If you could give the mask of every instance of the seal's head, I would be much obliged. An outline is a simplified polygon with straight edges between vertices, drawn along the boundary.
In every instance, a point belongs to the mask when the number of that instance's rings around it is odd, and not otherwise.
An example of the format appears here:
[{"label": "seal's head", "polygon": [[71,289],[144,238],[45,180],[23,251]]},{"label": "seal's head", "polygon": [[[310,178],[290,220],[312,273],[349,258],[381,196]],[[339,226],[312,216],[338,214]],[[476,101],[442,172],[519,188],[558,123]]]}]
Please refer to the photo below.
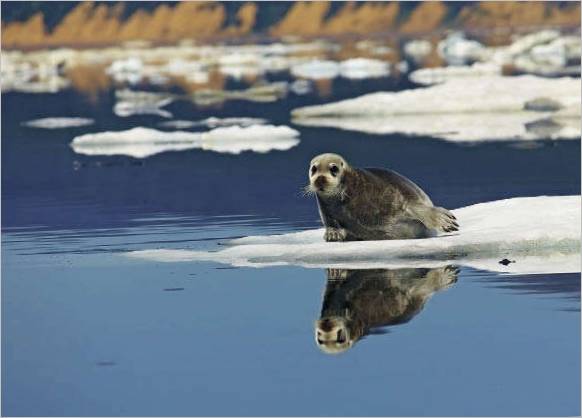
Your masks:
[{"label": "seal's head", "polygon": [[325,197],[338,196],[341,192],[341,182],[345,173],[350,167],[342,156],[330,153],[326,153],[317,156],[312,159],[309,168],[309,181],[310,183],[308,187],[309,191],[316,193],[320,196]]},{"label": "seal's head", "polygon": [[350,349],[355,341],[352,337],[346,318],[340,317],[325,317],[315,322],[315,338],[317,345],[322,352],[329,354],[338,354]]}]

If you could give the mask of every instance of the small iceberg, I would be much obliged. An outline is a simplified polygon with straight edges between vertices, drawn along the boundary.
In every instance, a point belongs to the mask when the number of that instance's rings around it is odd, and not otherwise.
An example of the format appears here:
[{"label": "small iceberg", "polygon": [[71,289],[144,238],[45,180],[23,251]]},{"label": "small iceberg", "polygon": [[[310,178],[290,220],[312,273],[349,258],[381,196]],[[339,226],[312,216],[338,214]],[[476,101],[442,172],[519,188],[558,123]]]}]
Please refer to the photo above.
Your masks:
[{"label": "small iceberg", "polygon": [[352,79],[361,79],[385,77],[390,74],[390,68],[389,63],[377,59],[359,58],[344,60],[340,64],[340,75],[345,78]]},{"label": "small iceberg", "polygon": [[429,85],[441,83],[454,79],[461,78],[492,76],[502,76],[502,69],[501,65],[490,63],[474,63],[473,65],[467,66],[454,66],[431,68],[424,68],[413,71],[409,76],[410,80],[416,83],[424,85]]},{"label": "small iceberg", "polygon": [[28,121],[23,123],[22,125],[28,127],[44,129],[61,129],[66,128],[81,127],[91,125],[95,123],[93,119],[77,117],[48,117],[50,118],[45,118]]},{"label": "small iceberg", "polygon": [[299,142],[299,132],[286,126],[258,125],[245,127],[235,126],[218,128],[205,132],[191,132],[181,131],[167,132],[141,127],[137,127],[129,130],[115,132],[111,131],[87,134],[75,137],[70,145],[77,154],[92,155],[124,155],[136,158],[143,158],[167,151],[181,151],[193,149],[200,149],[222,153],[237,154],[246,151],[265,153],[275,150],[284,151],[296,146]]},{"label": "small iceberg", "polygon": [[259,125],[266,124],[267,120],[261,118],[241,117],[234,117],[222,118],[210,117],[205,119],[197,121],[177,120],[168,121],[159,123],[158,125],[165,128],[184,129],[199,127],[206,127],[210,128],[234,126],[247,127],[254,125]]},{"label": "small iceberg", "polygon": [[335,61],[315,59],[307,62],[297,64],[291,67],[290,71],[293,76],[299,78],[304,78],[317,80],[320,79],[332,79],[338,77],[340,73],[340,65]]},{"label": "small iceberg", "polygon": [[[162,262],[212,261],[236,266],[257,267],[284,265],[296,265],[314,268],[328,267],[365,269],[370,268],[438,267],[454,264],[487,270],[522,274],[572,272],[580,272],[580,256],[581,196],[541,196],[507,199],[468,206],[453,211],[461,226],[460,232],[427,239],[331,243],[323,242],[323,229],[310,230],[280,235],[246,237],[230,241],[225,249],[218,251],[167,250],[162,249],[133,251],[125,254],[130,257]],[[499,262],[505,259],[516,260],[508,264]]]},{"label": "small iceberg", "polygon": [[[554,79],[526,75],[517,77],[492,76],[457,78],[433,86],[397,92],[379,92],[333,103],[300,108],[293,110],[294,123],[306,126],[324,126],[379,134],[396,133],[431,136],[442,139],[461,142],[476,141],[559,139],[578,139],[580,135],[581,96],[580,89],[580,79],[566,77]],[[528,129],[529,124],[550,118],[554,126],[549,136],[546,131]],[[532,109],[531,104],[536,102],[554,103],[553,108]]]},{"label": "small iceberg", "polygon": [[162,108],[173,102],[176,98],[175,96],[166,94],[143,91],[138,91],[126,89],[122,90],[116,90],[115,95],[117,100],[113,110],[116,115],[120,117],[128,117],[136,115],[157,115],[166,118],[171,118],[172,114]]},{"label": "small iceberg", "polygon": [[474,62],[482,58],[485,48],[482,44],[474,40],[467,39],[464,33],[460,32],[454,32],[447,36],[444,40],[440,41],[437,47],[440,56],[444,58],[449,65],[463,65],[472,62]]}]

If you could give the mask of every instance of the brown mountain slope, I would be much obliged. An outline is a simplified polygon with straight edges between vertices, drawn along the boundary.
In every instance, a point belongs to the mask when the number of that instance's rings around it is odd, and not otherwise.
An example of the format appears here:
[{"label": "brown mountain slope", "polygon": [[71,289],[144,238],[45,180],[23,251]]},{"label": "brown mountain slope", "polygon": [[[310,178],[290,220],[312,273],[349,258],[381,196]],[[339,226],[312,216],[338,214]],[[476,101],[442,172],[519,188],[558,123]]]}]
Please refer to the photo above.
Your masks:
[{"label": "brown mountain slope", "polygon": [[[491,1],[470,3],[453,10],[451,5],[441,2],[419,2],[414,5],[395,2],[345,2],[333,11],[329,1],[295,2],[278,21],[271,22],[263,32],[272,36],[331,36],[347,34],[363,35],[389,31],[397,31],[406,35],[415,35],[431,33],[446,26],[473,31],[500,28],[511,29],[544,27],[580,27],[580,2],[567,4],[550,2]],[[258,14],[263,4],[251,2],[244,2],[233,17],[228,19],[226,6],[219,2],[202,1],[198,2],[182,2],[173,6],[161,5],[151,12],[139,9],[126,19],[122,19],[124,3],[105,3],[81,2],[68,13],[52,30],[48,31],[42,13],[36,13],[24,22],[2,23],[2,48],[34,48],[67,45],[79,47],[101,45],[109,45],[132,40],[146,40],[163,43],[172,43],[183,39],[238,38],[256,32]],[[228,26],[227,21],[235,22]]]}]

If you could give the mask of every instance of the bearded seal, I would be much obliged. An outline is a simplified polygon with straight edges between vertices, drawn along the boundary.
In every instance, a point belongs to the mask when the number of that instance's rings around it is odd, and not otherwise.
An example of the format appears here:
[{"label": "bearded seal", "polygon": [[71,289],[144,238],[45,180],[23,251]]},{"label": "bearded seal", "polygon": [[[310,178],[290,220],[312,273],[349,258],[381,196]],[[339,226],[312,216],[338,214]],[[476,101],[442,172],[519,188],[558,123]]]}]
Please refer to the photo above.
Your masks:
[{"label": "bearded seal", "polygon": [[431,200],[421,188],[405,177],[391,170],[372,168],[359,169],[350,166],[344,158],[336,154],[327,153],[314,157],[311,161],[309,169],[309,184],[306,188],[307,194],[315,194],[321,219],[325,227],[324,240],[332,241],[384,240],[434,237],[438,231],[451,232],[460,229],[455,216],[445,208],[434,206]]},{"label": "bearded seal", "polygon": [[436,292],[450,288],[457,280],[459,268],[452,265],[431,269],[421,268],[410,268],[391,270],[383,269],[361,270],[327,269],[327,283],[323,298],[320,318],[315,323],[315,340],[319,349],[326,354],[338,354],[346,351],[366,335],[386,333],[382,328],[406,323],[420,313],[427,302]]}]

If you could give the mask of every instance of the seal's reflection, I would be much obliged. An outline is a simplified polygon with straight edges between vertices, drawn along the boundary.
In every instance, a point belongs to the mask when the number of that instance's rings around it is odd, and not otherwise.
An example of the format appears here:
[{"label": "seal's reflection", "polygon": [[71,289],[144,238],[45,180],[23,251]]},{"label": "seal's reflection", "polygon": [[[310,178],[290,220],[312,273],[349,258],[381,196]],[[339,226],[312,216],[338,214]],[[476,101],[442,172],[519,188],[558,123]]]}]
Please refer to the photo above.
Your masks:
[{"label": "seal's reflection", "polygon": [[447,288],[456,282],[459,269],[453,266],[429,269],[425,268],[353,270],[341,269],[327,269],[327,282],[323,299],[321,315],[315,324],[315,339],[318,346],[325,353],[334,354],[346,351],[357,341],[371,332],[374,328],[405,323],[419,313],[428,299],[436,292]]}]

